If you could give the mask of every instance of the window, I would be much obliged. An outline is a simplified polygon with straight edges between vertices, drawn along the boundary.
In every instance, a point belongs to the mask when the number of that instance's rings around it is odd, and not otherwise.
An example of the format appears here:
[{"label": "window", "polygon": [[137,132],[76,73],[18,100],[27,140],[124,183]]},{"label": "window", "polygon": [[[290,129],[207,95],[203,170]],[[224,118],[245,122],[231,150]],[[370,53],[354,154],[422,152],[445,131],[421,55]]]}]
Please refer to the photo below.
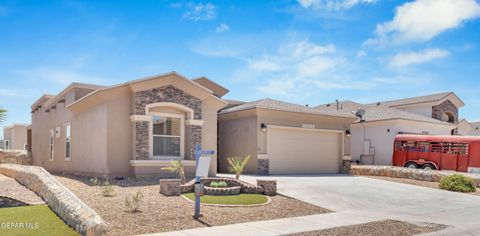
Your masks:
[{"label": "window", "polygon": [[9,150],[10,148],[10,141],[9,140],[5,140],[5,150]]},{"label": "window", "polygon": [[183,132],[184,120],[183,115],[167,114],[154,114],[152,117],[152,129],[153,155],[154,159],[161,159],[167,157],[183,157],[183,149],[184,137]]},{"label": "window", "polygon": [[24,150],[28,150],[28,145],[26,144],[24,144]]},{"label": "window", "polygon": [[70,123],[67,123],[65,126],[65,130],[66,134],[65,139],[65,151],[66,149],[65,158],[66,160],[70,160],[71,158],[71,127]]},{"label": "window", "polygon": [[53,161],[54,159],[54,130],[52,129],[50,130],[49,145],[49,157],[50,161]]}]

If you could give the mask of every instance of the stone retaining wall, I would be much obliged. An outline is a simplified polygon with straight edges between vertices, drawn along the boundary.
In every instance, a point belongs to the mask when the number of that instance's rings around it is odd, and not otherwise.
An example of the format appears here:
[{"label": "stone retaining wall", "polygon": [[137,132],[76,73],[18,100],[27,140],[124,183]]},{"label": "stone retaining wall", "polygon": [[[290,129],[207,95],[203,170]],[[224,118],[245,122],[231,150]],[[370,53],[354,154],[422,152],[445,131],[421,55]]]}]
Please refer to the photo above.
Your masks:
[{"label": "stone retaining wall", "polygon": [[27,165],[31,165],[32,163],[32,157],[26,151],[20,150],[1,150],[0,153],[0,164],[14,164]]},{"label": "stone retaining wall", "polygon": [[410,179],[425,181],[434,182],[438,182],[442,177],[447,176],[453,174],[461,174],[469,177],[473,179],[477,187],[480,187],[480,174],[472,174],[468,173],[447,171],[429,170],[407,168],[403,167],[385,166],[359,165],[351,165],[351,174],[354,175],[375,176],[379,176]]},{"label": "stone retaining wall", "polygon": [[[202,182],[203,186],[207,186],[213,181],[222,181],[226,182],[228,186],[241,186],[241,193],[256,194],[265,194],[266,189],[262,186],[258,185],[254,185],[243,181],[231,178],[217,177],[210,177],[206,178],[202,178],[201,182]],[[180,189],[181,194],[185,193],[194,192],[194,184],[195,180],[191,180],[190,182],[183,184],[179,184],[179,182],[175,180],[176,188]],[[267,194],[271,196],[276,195],[276,181],[272,181],[268,185],[265,181],[261,182],[261,183],[268,187]],[[171,184],[172,182],[168,180],[160,179],[160,189],[167,187],[161,185],[168,185],[169,190],[168,193],[178,193],[179,190],[171,189],[175,187]]]},{"label": "stone retaining wall", "polygon": [[107,226],[103,219],[94,211],[85,204],[76,196],[59,182],[44,169],[42,167],[34,166],[27,166],[11,164],[0,164],[0,173],[15,179],[21,184],[25,186],[40,196],[59,217],[70,226],[83,235],[93,236],[106,234]]}]

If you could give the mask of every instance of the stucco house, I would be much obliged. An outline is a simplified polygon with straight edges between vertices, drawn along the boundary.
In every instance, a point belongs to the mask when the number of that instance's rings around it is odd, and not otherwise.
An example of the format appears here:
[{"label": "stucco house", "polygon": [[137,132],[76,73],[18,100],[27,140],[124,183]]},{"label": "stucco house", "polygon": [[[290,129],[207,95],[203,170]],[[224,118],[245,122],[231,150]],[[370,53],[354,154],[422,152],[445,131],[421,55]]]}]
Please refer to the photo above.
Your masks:
[{"label": "stucco house", "polygon": [[314,107],[320,111],[326,111],[337,112],[341,114],[348,110],[350,112],[359,109],[365,110],[363,117],[350,125],[351,139],[351,153],[353,161],[358,161],[364,164],[387,165],[391,165],[394,137],[398,134],[417,134],[450,135],[457,134],[458,114],[458,110],[465,104],[452,92],[438,94],[367,104],[362,104],[350,101],[343,101],[336,103],[325,104]]},{"label": "stucco house", "polygon": [[[188,175],[192,176],[194,169],[194,146],[201,143],[202,149],[217,150],[217,112],[227,104],[220,97],[227,93],[226,89],[204,77],[190,80],[175,72],[145,78],[107,87],[95,85],[76,83],[72,84],[56,95],[44,95],[31,106],[32,120],[32,153],[34,165],[42,166],[49,171],[102,176],[168,176],[173,175],[168,171],[160,169],[165,166],[173,159],[183,160]],[[210,174],[215,174],[217,168],[215,158],[210,170]]]},{"label": "stucco house", "polygon": [[480,136],[480,121],[476,122],[470,122],[471,125],[473,129],[473,135],[478,136]]},{"label": "stucco house", "polygon": [[320,111],[309,107],[270,99],[263,99],[256,101],[244,103],[237,101],[228,101],[229,105],[219,112],[219,169],[222,173],[228,171],[227,157],[237,156],[242,157],[250,155],[251,159],[246,168],[245,173],[258,174],[282,174],[305,173],[338,173],[342,170],[342,159],[349,159],[350,151],[350,138],[347,131],[351,123],[357,119],[349,112]]},{"label": "stucco house", "polygon": [[27,130],[28,124],[12,124],[3,127],[3,133],[2,148],[6,150],[26,150],[28,149],[27,140]]},{"label": "stucco house", "polygon": [[465,119],[460,119],[457,124],[457,134],[460,135],[468,136],[471,135],[475,135],[475,127],[469,122]]}]

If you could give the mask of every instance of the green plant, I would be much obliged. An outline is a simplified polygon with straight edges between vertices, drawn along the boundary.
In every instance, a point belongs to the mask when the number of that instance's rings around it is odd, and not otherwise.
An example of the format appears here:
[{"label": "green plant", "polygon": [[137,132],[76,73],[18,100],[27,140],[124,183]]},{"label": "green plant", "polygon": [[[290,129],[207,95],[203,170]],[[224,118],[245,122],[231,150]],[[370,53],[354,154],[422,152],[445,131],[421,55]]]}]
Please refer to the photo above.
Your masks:
[{"label": "green plant", "polygon": [[108,178],[106,178],[104,184],[102,188],[102,195],[105,197],[111,197],[115,196],[115,192],[113,187],[110,183]]},{"label": "green plant", "polygon": [[137,191],[131,198],[127,197],[125,199],[125,206],[127,210],[128,211],[133,213],[140,212],[141,202],[142,204],[143,198],[143,194],[141,191]]},{"label": "green plant", "polygon": [[211,181],[213,182],[210,182],[209,186],[215,188],[219,187],[219,183],[215,181]]},{"label": "green plant", "polygon": [[90,179],[90,184],[91,182],[92,186],[98,186],[98,179],[95,177]]},{"label": "green plant", "polygon": [[237,180],[238,180],[244,169],[250,159],[251,156],[249,155],[242,160],[238,157],[227,157],[227,160],[230,166],[228,169],[229,169],[229,171],[235,174]]},{"label": "green plant", "polygon": [[164,167],[160,169],[164,170],[168,170],[178,175],[178,176],[184,184],[185,180],[185,175],[184,166],[181,160],[173,160],[170,162],[170,166]]},{"label": "green plant", "polygon": [[5,122],[7,115],[7,113],[6,115],[7,110],[0,108],[0,123],[1,123]]},{"label": "green plant", "polygon": [[439,184],[439,188],[451,191],[462,192],[475,192],[476,190],[475,186],[474,181],[472,178],[459,174],[453,174],[448,176],[442,177]]},{"label": "green plant", "polygon": [[228,186],[226,182],[225,181],[222,181],[218,182],[218,187],[220,187],[224,188]]}]

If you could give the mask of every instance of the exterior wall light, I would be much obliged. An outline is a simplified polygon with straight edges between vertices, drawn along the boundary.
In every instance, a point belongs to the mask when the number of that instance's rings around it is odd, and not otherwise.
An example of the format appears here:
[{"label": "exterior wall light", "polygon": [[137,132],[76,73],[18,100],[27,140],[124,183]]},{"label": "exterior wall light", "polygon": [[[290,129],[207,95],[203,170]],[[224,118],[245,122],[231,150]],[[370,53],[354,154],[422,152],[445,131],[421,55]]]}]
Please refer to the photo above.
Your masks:
[{"label": "exterior wall light", "polygon": [[266,132],[267,130],[267,125],[264,123],[262,123],[261,126],[261,130],[262,132]]},{"label": "exterior wall light", "polygon": [[351,137],[351,131],[347,129],[345,132],[345,133],[347,137]]}]

